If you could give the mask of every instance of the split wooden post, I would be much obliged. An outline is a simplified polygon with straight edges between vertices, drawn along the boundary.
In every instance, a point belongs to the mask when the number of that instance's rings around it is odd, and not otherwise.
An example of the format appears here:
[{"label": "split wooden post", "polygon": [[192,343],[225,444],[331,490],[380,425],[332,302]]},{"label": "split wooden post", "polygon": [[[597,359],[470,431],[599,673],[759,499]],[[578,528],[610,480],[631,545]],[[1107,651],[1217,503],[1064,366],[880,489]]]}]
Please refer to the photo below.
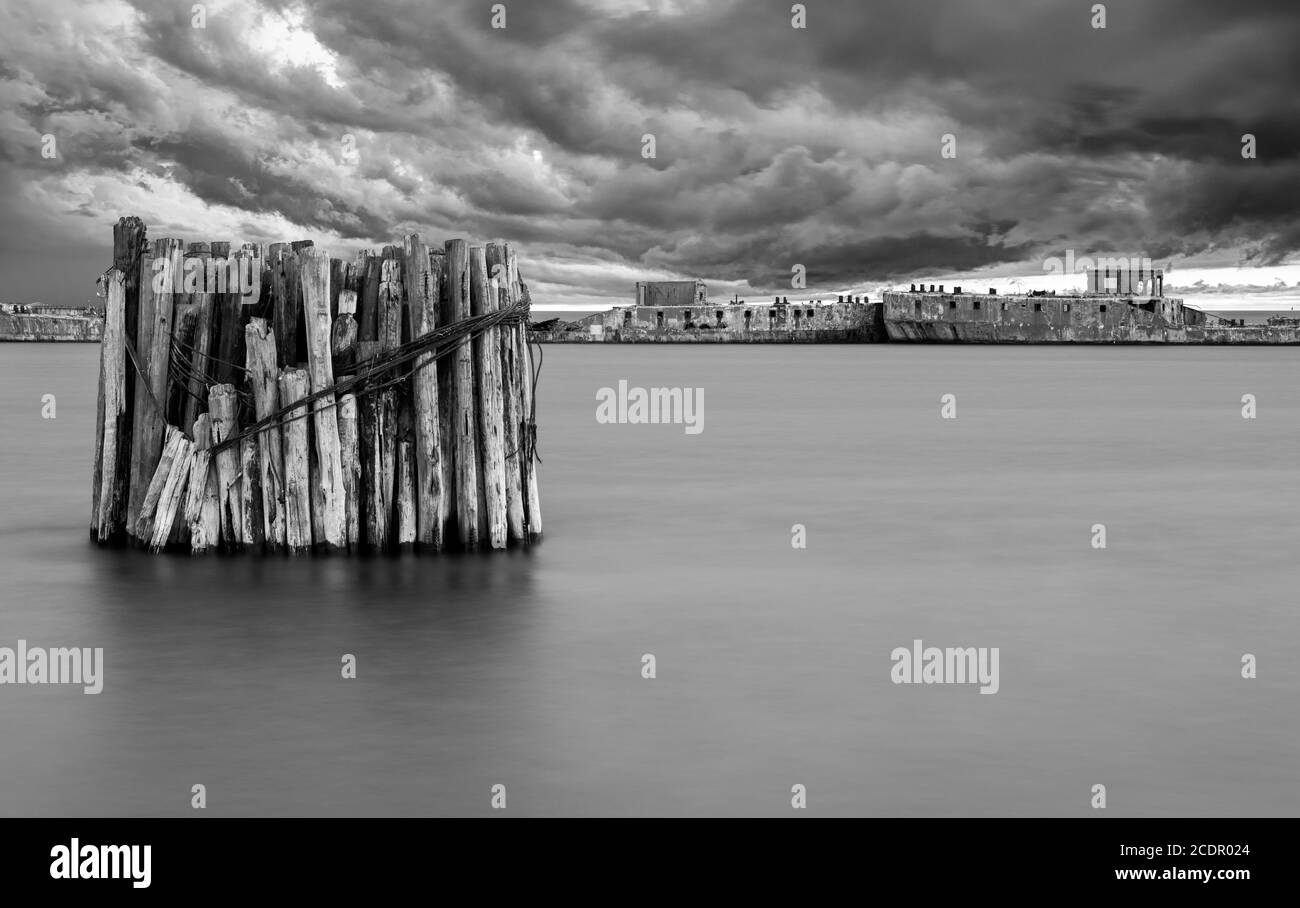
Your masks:
[{"label": "split wooden post", "polygon": [[[523,381],[517,346],[516,325],[508,324],[501,327],[500,348],[503,383],[503,429],[505,456],[505,478],[508,538],[510,542],[528,542],[528,535],[526,530],[522,434],[523,410]],[[491,276],[497,282],[501,307],[510,307],[516,304],[505,245],[496,243],[489,243],[486,254]]]},{"label": "split wooden post", "polygon": [[258,448],[258,438],[249,435],[240,441],[239,449],[241,465],[240,483],[241,491],[242,536],[245,542],[259,552],[264,548],[266,541],[266,528],[263,510],[264,504]]},{"label": "split wooden post", "polygon": [[[285,519],[287,547],[294,554],[310,551],[312,546],[310,506],[311,496],[309,472],[308,409],[305,403],[284,414],[282,420],[284,457]],[[301,368],[287,367],[281,370],[279,378],[279,392],[282,407],[288,407],[308,396],[308,373]]]},{"label": "split wooden post", "polygon": [[360,400],[360,437],[364,476],[365,506],[364,512],[366,545],[376,551],[387,551],[390,545],[393,520],[395,481],[395,448],[390,442],[395,438],[396,422],[392,396],[387,392],[367,393]]},{"label": "split wooden post", "polygon": [[308,349],[308,362],[312,394],[329,392],[312,403],[314,436],[320,499],[323,509],[321,516],[322,542],[327,550],[337,551],[346,548],[345,498],[334,386],[331,347],[330,282],[330,258],[317,248],[306,248],[300,254],[300,272]]},{"label": "split wooden post", "polygon": [[[460,542],[467,549],[476,549],[480,542],[479,505],[479,485],[477,461],[477,436],[475,407],[473,347],[466,337],[453,352],[453,433],[455,448],[455,483],[456,517]],[[464,239],[453,239],[446,242],[448,277],[449,306],[456,322],[469,318],[471,313],[468,248]]]},{"label": "split wooden post", "polygon": [[182,442],[186,441],[184,434],[174,427],[168,426],[166,430],[165,442],[160,453],[159,461],[148,485],[134,531],[135,538],[147,546],[152,541],[155,520],[159,502],[172,470],[173,460],[180,454]]},{"label": "split wooden post", "polygon": [[183,504],[193,461],[194,444],[180,432],[169,427],[169,431],[175,431],[175,436],[168,435],[174,441],[174,448],[170,453],[170,467],[156,507],[149,547],[155,552],[162,552],[166,547],[178,514],[183,514]]},{"label": "split wooden post", "polygon": [[408,552],[414,549],[417,536],[415,447],[413,438],[412,409],[408,404],[397,407],[397,434],[395,476],[396,510],[395,519],[396,541],[399,552]]},{"label": "split wooden post", "polygon": [[348,548],[354,551],[358,550],[363,541],[360,518],[363,490],[357,402],[354,393],[344,393],[338,397],[338,420],[343,483],[345,502],[345,523]]},{"label": "split wooden post", "polygon": [[[475,386],[477,394],[477,420],[485,509],[483,517],[487,541],[493,549],[505,548],[507,541],[507,511],[505,481],[504,405],[498,329],[494,326],[485,329],[472,341],[475,364]],[[470,249],[471,307],[474,316],[491,315],[499,309],[497,282],[489,279],[485,247],[474,246]]]},{"label": "split wooden post", "polygon": [[[242,491],[240,487],[241,469],[241,454],[237,444],[222,448],[215,454],[220,510],[220,538],[226,551],[239,551],[246,541],[243,534]],[[209,389],[209,409],[212,444],[216,446],[238,434],[238,397],[234,386],[229,384],[216,384]]]},{"label": "split wooden post", "polygon": [[195,451],[191,463],[185,510],[185,518],[190,527],[191,554],[200,555],[212,550],[220,543],[220,507],[216,483],[209,450],[211,442],[210,417],[206,412],[196,419],[193,429]]},{"label": "split wooden post", "polygon": [[[284,463],[280,425],[272,425],[259,431],[257,437],[260,487],[262,496],[261,512],[264,520],[263,537],[269,550],[273,552],[283,551],[287,545],[285,517]],[[268,418],[280,408],[277,360],[274,335],[265,319],[253,318],[245,328],[248,381],[252,391],[256,422]]]}]

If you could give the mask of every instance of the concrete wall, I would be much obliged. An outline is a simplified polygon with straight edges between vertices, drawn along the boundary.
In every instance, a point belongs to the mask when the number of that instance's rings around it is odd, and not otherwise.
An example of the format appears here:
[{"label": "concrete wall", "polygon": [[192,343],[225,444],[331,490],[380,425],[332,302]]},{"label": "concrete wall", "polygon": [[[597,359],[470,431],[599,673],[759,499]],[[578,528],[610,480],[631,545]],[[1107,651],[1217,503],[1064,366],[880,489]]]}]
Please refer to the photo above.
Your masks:
[{"label": "concrete wall", "polygon": [[1234,327],[1228,327],[1221,325],[1213,325],[1205,327],[1188,327],[1187,332],[1187,342],[1192,343],[1238,345],[1257,345],[1300,344],[1300,328],[1294,325],[1254,325]]},{"label": "concrete wall", "polygon": [[1060,342],[1095,343],[1177,343],[1186,341],[1185,309],[1181,300],[1170,298],[1145,299],[1084,296],[1045,296],[960,294],[889,292],[884,294],[884,322],[890,341],[950,341],[981,343],[1037,343]]},{"label": "concrete wall", "polygon": [[102,336],[103,319],[97,317],[25,314],[15,314],[7,312],[0,312],[0,341],[28,341],[99,342]]}]

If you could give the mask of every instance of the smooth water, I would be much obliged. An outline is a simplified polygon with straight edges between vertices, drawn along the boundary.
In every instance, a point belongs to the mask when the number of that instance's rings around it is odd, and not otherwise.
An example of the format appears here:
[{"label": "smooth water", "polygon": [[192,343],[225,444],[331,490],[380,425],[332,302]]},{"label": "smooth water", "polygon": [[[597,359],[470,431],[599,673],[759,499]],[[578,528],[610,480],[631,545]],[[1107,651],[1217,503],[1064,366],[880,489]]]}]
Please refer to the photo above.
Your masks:
[{"label": "smooth water", "polygon": [[[192,784],[206,785],[209,815],[488,814],[491,786],[506,785],[508,814],[790,814],[791,785],[807,785],[809,814],[1088,815],[1093,784],[1105,783],[1110,815],[1294,815],[1300,811],[1300,618],[1296,590],[1300,526],[1300,352],[1293,349],[826,346],[548,346],[538,393],[545,542],[532,550],[468,557],[287,559],[162,557],[93,548],[87,540],[98,349],[90,345],[0,345],[0,645],[104,647],[104,692],[92,697],[70,686],[0,686],[0,815],[189,815]],[[920,637],[926,645],[1000,648],[1000,692],[988,697],[969,685],[893,685],[890,652]],[[704,432],[689,436],[680,425],[605,425],[595,421],[596,390],[618,384],[704,388]],[[342,654],[358,657],[358,679],[340,678]],[[957,419],[940,419],[940,397],[956,394]],[[1258,679],[1240,677],[1244,653],[1258,657]],[[56,394],[57,418],[41,419],[42,394]],[[791,548],[792,524],[807,526],[807,549]],[[1257,396],[1258,419],[1241,418],[1245,393]],[[1107,549],[1091,547],[1093,524],[1106,524]],[[657,678],[641,678],[645,653],[656,656]]]}]

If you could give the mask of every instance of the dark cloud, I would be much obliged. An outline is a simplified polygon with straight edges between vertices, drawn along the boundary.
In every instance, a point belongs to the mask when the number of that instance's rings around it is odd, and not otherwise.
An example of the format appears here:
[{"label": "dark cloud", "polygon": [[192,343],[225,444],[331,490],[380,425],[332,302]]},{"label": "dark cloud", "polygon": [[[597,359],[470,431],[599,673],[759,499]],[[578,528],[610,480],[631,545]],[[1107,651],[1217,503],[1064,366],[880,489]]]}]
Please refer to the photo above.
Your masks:
[{"label": "dark cloud", "polygon": [[[1190,257],[1233,246],[1258,262],[1282,262],[1300,246],[1293,191],[1300,172],[1299,9],[1292,0],[1163,0],[1107,5],[1107,29],[1092,29],[1092,4],[1068,0],[821,0],[807,4],[808,29],[792,30],[787,0],[665,0],[661,3],[567,0],[507,2],[508,29],[491,29],[491,4],[473,0],[325,0],[305,6],[283,0],[236,0],[209,7],[207,28],[192,28],[190,5],[161,0],[17,0],[0,67],[0,186],[7,189],[2,234],[12,294],[50,294],[48,278],[27,277],[17,250],[66,229],[69,245],[95,253],[55,278],[74,299],[102,266],[112,221],[131,211],[147,216],[156,234],[260,240],[308,234],[346,254],[416,228],[428,236],[511,237],[556,300],[624,296],[638,272],[702,277],[767,291],[789,285],[790,266],[802,263],[817,286],[844,286],[1001,266],[1037,271],[1042,257],[1073,249]],[[60,157],[42,160],[38,145],[46,133],[58,137]],[[1241,159],[1242,134],[1257,136],[1259,160]],[[940,142],[948,132],[957,138],[957,159],[941,158]],[[656,158],[641,157],[645,133],[655,135]],[[354,162],[341,153],[349,139],[359,151]]]}]

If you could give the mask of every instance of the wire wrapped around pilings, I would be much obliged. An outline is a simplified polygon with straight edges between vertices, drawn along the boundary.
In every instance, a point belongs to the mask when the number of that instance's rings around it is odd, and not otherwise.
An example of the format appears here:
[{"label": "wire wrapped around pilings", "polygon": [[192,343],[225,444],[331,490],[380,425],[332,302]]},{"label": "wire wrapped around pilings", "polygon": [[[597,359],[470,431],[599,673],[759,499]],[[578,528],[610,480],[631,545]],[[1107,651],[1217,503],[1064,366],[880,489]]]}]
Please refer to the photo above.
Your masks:
[{"label": "wire wrapped around pilings", "polygon": [[[340,394],[351,393],[361,396],[378,392],[403,381],[413,369],[400,370],[426,353],[431,353],[435,361],[448,355],[485,330],[503,324],[515,324],[526,320],[531,305],[526,299],[511,306],[481,315],[470,317],[440,328],[358,364],[356,373],[337,380],[334,385],[313,392],[270,414],[235,434],[211,445],[208,449],[213,455],[265,430],[282,423],[309,416],[313,402]],[[530,431],[530,436],[535,437],[535,428]],[[535,441],[530,441],[528,448],[535,446]]]}]

